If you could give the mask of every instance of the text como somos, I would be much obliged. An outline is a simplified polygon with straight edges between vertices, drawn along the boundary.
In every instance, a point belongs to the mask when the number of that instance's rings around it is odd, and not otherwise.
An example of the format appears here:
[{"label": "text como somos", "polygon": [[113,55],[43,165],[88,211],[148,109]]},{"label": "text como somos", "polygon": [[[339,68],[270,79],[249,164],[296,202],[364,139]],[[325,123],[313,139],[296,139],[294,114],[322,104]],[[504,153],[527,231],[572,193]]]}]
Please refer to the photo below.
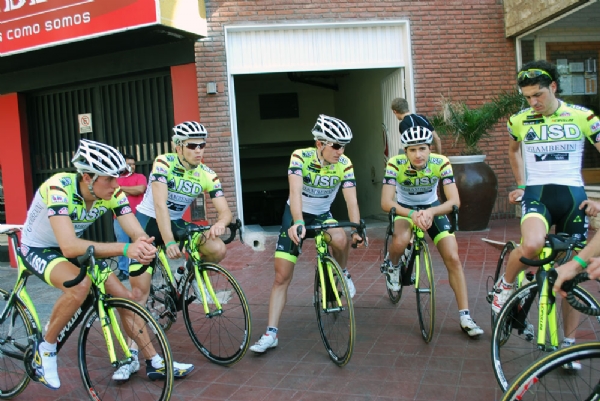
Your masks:
[{"label": "text como somos", "polygon": [[45,21],[42,26],[38,23],[9,29],[4,33],[0,32],[0,42],[5,38],[8,40],[13,40],[31,36],[38,34],[43,30],[46,32],[55,31],[61,29],[83,24],[88,24],[91,20],[90,12],[85,12],[81,14],[75,14],[71,16],[66,16]]}]

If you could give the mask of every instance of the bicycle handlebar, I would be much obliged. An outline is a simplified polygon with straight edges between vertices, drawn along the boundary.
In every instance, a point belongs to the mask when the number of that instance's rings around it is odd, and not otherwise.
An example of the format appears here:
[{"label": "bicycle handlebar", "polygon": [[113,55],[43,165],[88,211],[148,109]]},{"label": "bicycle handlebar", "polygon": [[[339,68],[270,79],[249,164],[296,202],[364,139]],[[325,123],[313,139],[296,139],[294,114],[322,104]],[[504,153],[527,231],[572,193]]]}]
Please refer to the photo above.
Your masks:
[{"label": "bicycle handlebar", "polygon": [[550,247],[552,251],[550,255],[546,258],[537,260],[532,260],[524,257],[520,257],[520,261],[525,264],[530,266],[537,267],[542,266],[551,262],[554,260],[559,252],[565,251],[576,248],[582,248],[586,245],[579,240],[567,234],[561,233],[556,234],[547,234],[545,246]]},{"label": "bicycle handlebar", "polygon": [[79,265],[80,270],[78,275],[74,279],[66,281],[62,284],[67,288],[71,288],[79,284],[84,278],[87,272],[86,267],[95,265],[95,260],[94,253],[95,249],[93,245],[90,245],[87,249],[85,254],[78,257],[77,258]]},{"label": "bicycle handlebar", "polygon": [[[189,224],[191,225],[187,225],[185,231],[182,230],[177,233],[178,237],[181,238],[180,243],[180,249],[182,249],[184,241],[192,234],[197,232],[202,233],[209,230],[213,225],[202,226],[198,226]],[[228,224],[227,227],[230,231],[229,237],[222,241],[226,244],[228,244],[234,240],[236,235],[236,232],[239,231],[240,242],[244,243],[241,228],[242,224],[239,218],[236,218],[236,221]]]},{"label": "bicycle handlebar", "polygon": [[[348,227],[355,228],[364,241],[367,239],[366,225],[365,220],[361,219],[359,224],[351,222],[324,223],[307,226],[306,225],[304,229],[309,230],[322,231],[331,228],[343,228]],[[299,253],[302,253],[301,249],[304,239],[300,237],[302,233],[302,226],[298,224],[297,230],[297,234],[300,239],[298,246]],[[353,243],[352,246],[353,248],[357,248],[358,243]],[[365,246],[368,246],[368,242],[365,242]]]},{"label": "bicycle handlebar", "polygon": [[[589,280],[589,276],[587,272],[583,272],[578,274],[572,279],[564,282],[561,287],[567,294],[566,300],[573,308],[585,314],[592,316],[600,316],[600,309],[595,308],[585,305],[578,300],[575,296],[573,291],[576,286],[582,282]],[[548,277],[549,285],[553,286],[557,278],[558,274],[555,269],[551,269],[548,273]]]},{"label": "bicycle handlebar", "polygon": [[[458,227],[458,216],[459,210],[458,206],[454,205],[452,207],[452,214],[454,217],[452,225],[449,231],[451,234],[459,230]],[[394,232],[394,219],[396,215],[396,209],[397,208],[393,207],[390,209],[389,216],[389,222],[391,229],[391,234],[395,233]]]}]

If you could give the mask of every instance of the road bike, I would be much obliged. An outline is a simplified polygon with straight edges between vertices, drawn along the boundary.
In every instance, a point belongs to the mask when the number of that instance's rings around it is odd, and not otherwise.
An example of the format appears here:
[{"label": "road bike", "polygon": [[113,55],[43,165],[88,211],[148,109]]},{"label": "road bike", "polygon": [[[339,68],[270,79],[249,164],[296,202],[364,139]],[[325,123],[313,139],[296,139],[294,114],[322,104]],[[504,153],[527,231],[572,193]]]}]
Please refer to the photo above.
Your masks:
[{"label": "road bike", "polygon": [[[600,400],[600,341],[576,344],[548,354],[522,371],[511,383],[501,401],[529,400]],[[567,293],[567,301],[576,309],[585,314],[596,316],[600,313],[600,309],[587,306],[579,302],[573,291],[576,285],[588,279],[587,273],[581,273],[572,280],[564,283],[562,287]],[[578,371],[565,370],[564,366],[576,362],[582,366]],[[556,273],[553,269],[549,274],[549,283],[553,285]]]},{"label": "road bike", "polygon": [[[351,222],[343,222],[321,223],[305,226],[306,232],[305,238],[310,238],[314,236],[317,254],[317,263],[315,267],[314,295],[313,304],[315,308],[320,335],[331,360],[340,367],[346,365],[352,356],[355,338],[355,322],[353,305],[343,272],[337,261],[331,255],[328,245],[331,238],[327,230],[333,228],[343,228],[350,227],[356,229],[359,235],[366,241],[366,223],[361,219],[359,224]],[[301,238],[297,248],[300,253],[304,238]],[[298,226],[298,237],[302,232],[302,227]],[[351,244],[355,249],[357,244]]]},{"label": "road bike", "polygon": [[[241,360],[249,347],[249,340],[251,333],[251,317],[248,302],[241,287],[233,275],[219,264],[204,262],[198,249],[205,239],[204,234],[211,226],[187,225],[185,231],[174,233],[180,242],[180,249],[184,249],[187,259],[184,265],[176,269],[177,279],[171,272],[164,245],[158,247],[156,262],[153,272],[149,296],[146,305],[148,309],[166,331],[177,321],[177,311],[182,311],[186,328],[195,346],[211,362],[228,367]],[[229,224],[230,236],[224,240],[225,244],[231,242],[239,230],[242,243],[241,222],[238,218],[235,223]]]},{"label": "road bike", "polygon": [[[120,400],[125,399],[170,400],[174,375],[171,350],[163,330],[146,309],[129,299],[117,298],[105,293],[105,282],[111,273],[107,266],[94,258],[94,247],[90,245],[85,255],[79,257],[80,272],[77,277],[63,284],[67,288],[77,285],[87,276],[91,278],[92,285],[88,297],[67,324],[58,335],[57,348],[59,352],[72,333],[82,323],[77,349],[79,371],[87,393],[91,400]],[[14,398],[25,389],[31,380],[40,381],[35,371],[39,366],[34,359],[35,350],[43,340],[43,330],[34,305],[26,289],[27,280],[32,274],[25,266],[19,251],[18,228],[5,226],[0,232],[10,236],[12,249],[18,264],[17,280],[12,291],[0,290],[0,399]],[[144,375],[132,375],[128,381],[114,381],[111,376],[117,369],[134,361],[127,342],[128,337],[137,343],[140,357],[150,358],[158,353],[164,360],[164,380],[153,381]]]},{"label": "road bike", "polygon": [[[427,344],[432,340],[435,323],[435,290],[434,275],[430,251],[426,240],[424,231],[415,224],[412,224],[412,238],[400,259],[399,266],[400,272],[396,271],[397,267],[394,267],[389,257],[389,240],[393,238],[396,213],[396,208],[392,208],[389,213],[389,223],[386,230],[383,253],[385,256],[380,268],[386,279],[386,288],[391,302],[395,304],[401,300],[403,287],[414,285],[419,323],[423,339]],[[390,275],[399,274],[400,287],[397,291],[387,285],[391,280]],[[450,233],[457,231],[458,217],[458,206],[453,206],[453,221]]]},{"label": "road bike", "polygon": [[[559,265],[571,259],[574,253],[584,247],[584,243],[578,238],[574,238],[566,234],[548,234],[539,260],[520,259],[522,263],[539,268],[535,272],[529,271],[520,273],[516,282],[517,290],[507,301],[498,315],[492,317],[493,325],[491,348],[492,362],[495,376],[503,392],[519,372],[548,353],[558,349],[564,338],[575,338],[579,341],[596,341],[600,332],[600,319],[592,316],[582,316],[571,308],[560,298],[556,298],[548,281],[548,273],[555,264]],[[514,242],[508,241],[500,256],[495,275],[495,283],[503,275],[510,254],[515,248]],[[600,310],[600,304],[585,288],[578,286],[573,289],[574,296],[585,305]],[[494,292],[492,287],[488,292],[488,302],[492,302]]]}]

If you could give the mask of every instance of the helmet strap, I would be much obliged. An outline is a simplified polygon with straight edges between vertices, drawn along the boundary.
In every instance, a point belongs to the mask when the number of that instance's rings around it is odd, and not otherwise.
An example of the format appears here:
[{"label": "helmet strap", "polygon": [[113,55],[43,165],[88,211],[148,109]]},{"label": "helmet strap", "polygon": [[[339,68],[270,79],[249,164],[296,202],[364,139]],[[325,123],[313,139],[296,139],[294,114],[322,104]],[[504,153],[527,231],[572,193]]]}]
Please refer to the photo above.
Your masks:
[{"label": "helmet strap", "polygon": [[326,145],[324,144],[326,143],[320,140],[319,141],[324,146],[319,150],[318,146],[317,149],[317,158],[321,166],[327,166],[331,164],[332,163],[327,162],[323,155],[323,151]]},{"label": "helmet strap", "polygon": [[93,190],[93,186],[99,176],[98,174],[95,174],[91,181],[88,185],[88,189],[91,195],[96,199],[99,199]]}]

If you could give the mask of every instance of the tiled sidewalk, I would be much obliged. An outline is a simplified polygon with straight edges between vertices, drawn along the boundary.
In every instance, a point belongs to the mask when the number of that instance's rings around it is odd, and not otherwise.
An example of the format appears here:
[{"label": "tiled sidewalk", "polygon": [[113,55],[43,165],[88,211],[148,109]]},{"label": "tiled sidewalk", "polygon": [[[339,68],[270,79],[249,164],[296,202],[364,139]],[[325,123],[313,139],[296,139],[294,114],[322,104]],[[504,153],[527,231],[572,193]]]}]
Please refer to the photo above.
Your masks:
[{"label": "tiled sidewalk", "polygon": [[[199,354],[191,342],[181,318],[168,333],[176,360],[196,364],[196,370],[191,376],[175,383],[174,400],[379,400],[500,400],[500,393],[492,372],[490,357],[490,319],[489,304],[485,301],[487,279],[494,271],[500,251],[494,246],[484,243],[481,237],[503,242],[509,239],[519,240],[518,220],[492,220],[489,230],[478,232],[458,232],[457,237],[467,279],[471,314],[486,332],[480,339],[471,340],[460,330],[457,308],[446,271],[438,254],[434,251],[436,286],[436,325],[433,339],[428,345],[421,340],[413,293],[408,287],[398,305],[390,304],[379,269],[385,224],[377,224],[369,230],[370,247],[351,251],[349,268],[358,291],[354,299],[357,333],[354,354],[348,365],[340,368],[330,362],[318,333],[312,299],[315,252],[311,242],[307,242],[297,267],[280,324],[279,346],[260,357],[249,352],[236,366],[225,368],[212,364]],[[273,277],[273,252],[276,236],[267,236],[264,251],[256,251],[238,242],[229,246],[228,255],[222,264],[232,271],[241,283],[251,305],[253,343],[266,328],[269,296]],[[85,400],[75,358],[76,340],[74,336],[59,355],[59,370],[63,387],[54,393],[33,382],[17,400]],[[15,281],[14,271],[0,268],[0,288],[10,288]],[[52,301],[41,299],[39,291],[31,295],[34,301],[51,305]]]}]

